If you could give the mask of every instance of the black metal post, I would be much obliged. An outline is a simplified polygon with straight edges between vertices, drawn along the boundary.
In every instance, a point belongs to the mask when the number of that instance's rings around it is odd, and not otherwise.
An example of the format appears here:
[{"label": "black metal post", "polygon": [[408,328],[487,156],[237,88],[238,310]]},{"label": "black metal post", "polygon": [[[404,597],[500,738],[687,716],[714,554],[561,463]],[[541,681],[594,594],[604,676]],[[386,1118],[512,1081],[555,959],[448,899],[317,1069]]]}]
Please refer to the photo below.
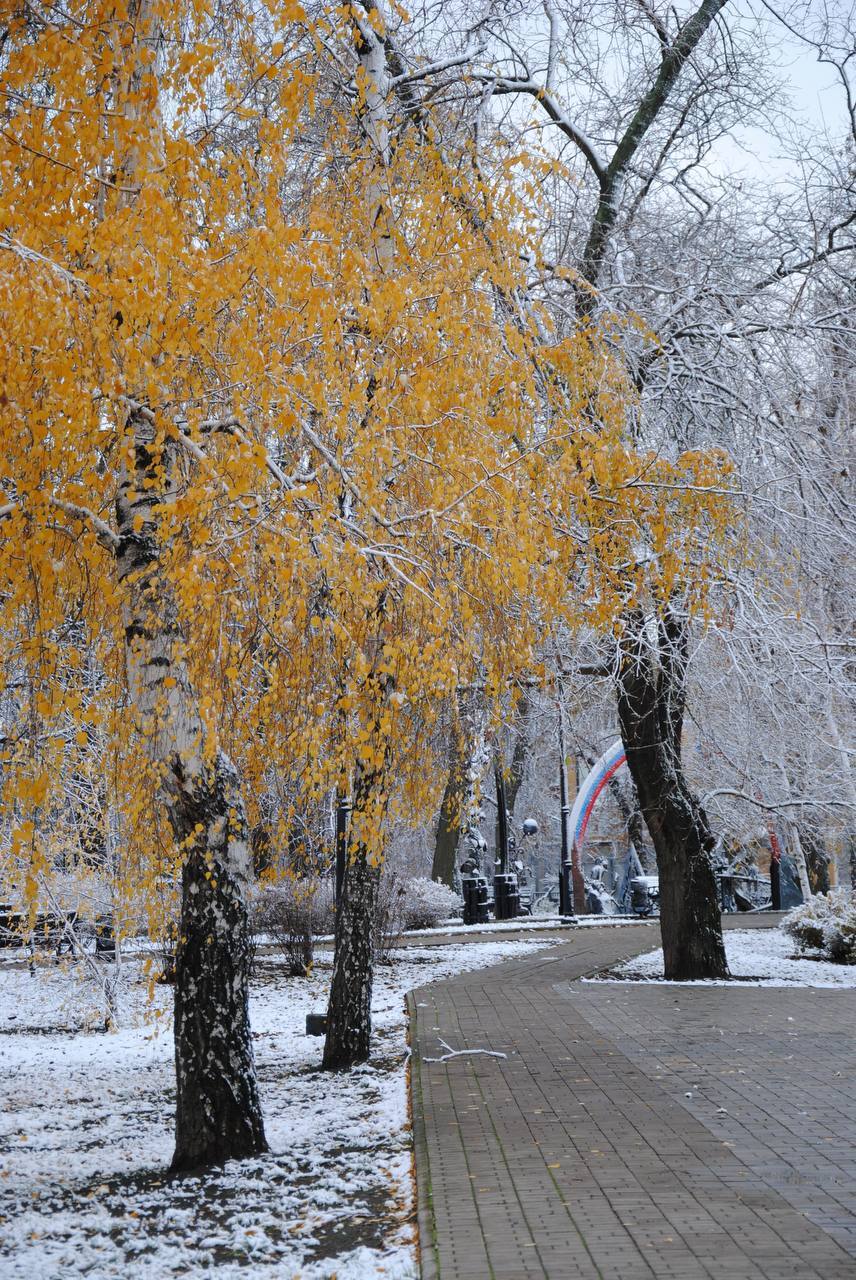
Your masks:
[{"label": "black metal post", "polygon": [[569,803],[562,707],[560,702],[559,711],[560,787],[561,821],[561,845],[559,875],[559,916],[574,916],[574,900],[572,874],[572,864],[569,833],[569,822],[571,807]]},{"label": "black metal post", "polygon": [[501,765],[498,761],[495,765],[495,777],[497,808],[497,827],[498,847],[496,851],[499,862],[499,873],[505,875],[508,871],[509,847],[505,780]]}]

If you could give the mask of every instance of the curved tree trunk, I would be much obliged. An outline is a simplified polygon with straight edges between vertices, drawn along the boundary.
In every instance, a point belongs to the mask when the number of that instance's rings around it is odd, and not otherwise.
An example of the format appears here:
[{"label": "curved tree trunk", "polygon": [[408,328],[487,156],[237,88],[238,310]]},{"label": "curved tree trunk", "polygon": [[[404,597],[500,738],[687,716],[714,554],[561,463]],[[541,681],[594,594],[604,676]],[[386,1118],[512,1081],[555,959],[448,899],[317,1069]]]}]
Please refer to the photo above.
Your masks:
[{"label": "curved tree trunk", "polygon": [[845,829],[842,847],[847,859],[851,889],[856,890],[856,780],[854,780],[850,754],[842,738],[837,719],[830,707],[827,712],[826,721],[830,734],[831,740],[840,761],[840,775],[843,787],[851,808]]},{"label": "curved tree trunk", "polygon": [[681,759],[681,737],[684,714],[688,627],[685,617],[670,604],[656,621],[656,629],[637,611],[626,620],[618,680],[618,711],[627,762],[656,854],[659,873],[661,926],[666,977],[672,981],[728,977],[716,883],[710,856],[715,842],[704,810],[685,779]]},{"label": "curved tree trunk", "polygon": [[119,580],[125,588],[125,654],[134,707],[176,842],[184,854],[179,944],[176,953],[175,1030],[177,1121],[173,1170],[185,1171],[267,1150],[256,1082],[248,1013],[249,949],[245,892],[251,875],[246,818],[236,770],[212,740],[202,718],[183,654],[185,648],[172,583],[164,569],[161,514],[171,502],[177,441],[159,430],[150,409],[138,405],[130,413],[126,428],[131,461],[121,479],[117,506]]},{"label": "curved tree trunk", "polygon": [[517,704],[515,719],[515,739],[510,769],[506,781],[506,799],[509,816],[513,819],[516,801],[524,779],[529,748],[529,697],[525,691]]}]

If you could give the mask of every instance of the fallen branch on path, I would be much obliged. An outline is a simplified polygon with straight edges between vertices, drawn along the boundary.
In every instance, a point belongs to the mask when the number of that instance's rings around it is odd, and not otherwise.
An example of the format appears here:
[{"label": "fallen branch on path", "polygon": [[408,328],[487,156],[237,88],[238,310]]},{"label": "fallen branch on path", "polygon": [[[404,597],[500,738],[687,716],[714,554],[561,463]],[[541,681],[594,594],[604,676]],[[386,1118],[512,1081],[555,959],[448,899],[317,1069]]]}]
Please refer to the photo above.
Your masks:
[{"label": "fallen branch on path", "polygon": [[450,1045],[441,1038],[438,1037],[438,1042],[447,1052],[440,1057],[426,1057],[424,1061],[430,1063],[444,1062],[450,1059],[467,1055],[477,1055],[490,1056],[503,1059],[507,1059],[507,1053],[478,1048],[456,1050],[452,1049]]}]

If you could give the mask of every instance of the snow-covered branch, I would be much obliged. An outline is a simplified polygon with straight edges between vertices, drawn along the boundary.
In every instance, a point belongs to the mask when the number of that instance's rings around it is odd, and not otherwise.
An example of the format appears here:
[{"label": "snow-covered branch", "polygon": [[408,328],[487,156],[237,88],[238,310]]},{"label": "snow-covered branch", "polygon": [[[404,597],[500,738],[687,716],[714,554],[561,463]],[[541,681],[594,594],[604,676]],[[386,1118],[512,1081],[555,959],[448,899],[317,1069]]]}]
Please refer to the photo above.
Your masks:
[{"label": "snow-covered branch", "polygon": [[445,1062],[458,1057],[480,1055],[503,1059],[507,1059],[507,1053],[478,1048],[454,1050],[443,1038],[438,1037],[438,1044],[447,1051],[440,1057],[425,1057],[424,1062],[435,1063]]}]

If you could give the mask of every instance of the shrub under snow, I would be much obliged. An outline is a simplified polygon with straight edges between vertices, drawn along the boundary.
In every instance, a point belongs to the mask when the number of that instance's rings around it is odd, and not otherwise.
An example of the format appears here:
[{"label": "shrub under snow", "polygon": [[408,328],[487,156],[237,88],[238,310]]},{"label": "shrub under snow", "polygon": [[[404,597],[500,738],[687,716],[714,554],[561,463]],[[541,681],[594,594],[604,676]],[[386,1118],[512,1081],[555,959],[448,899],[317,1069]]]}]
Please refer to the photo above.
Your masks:
[{"label": "shrub under snow", "polygon": [[460,897],[444,884],[419,876],[405,883],[404,907],[405,927],[409,929],[433,928],[460,909]]},{"label": "shrub under snow", "polygon": [[837,963],[856,964],[856,894],[842,889],[836,889],[825,895],[816,895],[790,912],[783,922],[782,928],[795,939],[803,948],[819,950]]},{"label": "shrub under snow", "polygon": [[856,964],[856,895],[850,895],[850,900],[838,912],[831,914],[824,928],[824,946],[829,958],[838,963],[845,964]]},{"label": "shrub under snow", "polygon": [[403,933],[407,930],[436,927],[451,914],[460,909],[460,898],[445,885],[423,877],[404,879],[393,868],[385,867],[380,883],[375,918],[374,943],[375,959],[381,963],[390,963],[392,951],[400,944]]},{"label": "shrub under snow", "polygon": [[250,912],[250,926],[253,934],[269,934],[288,962],[288,972],[293,976],[304,976],[309,973],[313,960],[315,938],[332,930],[334,917],[332,884],[317,878],[293,879],[289,877],[260,886],[254,896]]}]

